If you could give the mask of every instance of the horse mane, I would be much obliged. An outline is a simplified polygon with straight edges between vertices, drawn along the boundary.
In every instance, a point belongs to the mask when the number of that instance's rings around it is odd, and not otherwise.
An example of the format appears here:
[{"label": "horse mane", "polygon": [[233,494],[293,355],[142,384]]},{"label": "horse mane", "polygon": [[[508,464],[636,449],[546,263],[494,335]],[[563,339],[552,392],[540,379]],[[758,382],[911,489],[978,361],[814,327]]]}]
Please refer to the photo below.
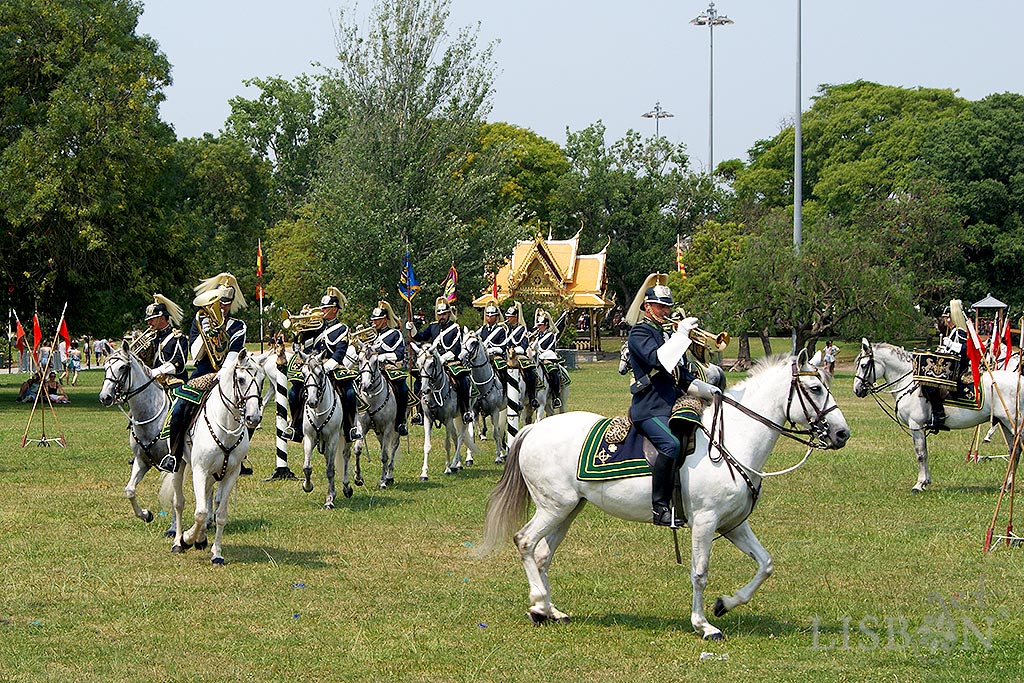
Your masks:
[{"label": "horse mane", "polygon": [[877,349],[885,349],[889,350],[897,356],[901,361],[909,363],[912,362],[912,355],[907,350],[900,346],[898,346],[885,342],[880,342],[873,345]]}]

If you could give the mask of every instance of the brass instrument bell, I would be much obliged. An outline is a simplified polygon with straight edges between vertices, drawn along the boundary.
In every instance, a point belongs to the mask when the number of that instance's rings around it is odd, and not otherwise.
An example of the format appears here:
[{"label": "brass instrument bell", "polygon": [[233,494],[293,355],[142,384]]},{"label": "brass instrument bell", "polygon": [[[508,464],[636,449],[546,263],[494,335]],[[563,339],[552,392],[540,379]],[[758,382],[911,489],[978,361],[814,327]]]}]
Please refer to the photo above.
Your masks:
[{"label": "brass instrument bell", "polygon": [[694,343],[706,348],[721,351],[725,350],[729,343],[731,337],[728,333],[723,331],[716,335],[712,333],[698,328],[693,328],[689,333],[689,337]]},{"label": "brass instrument bell", "polygon": [[292,314],[286,309],[281,314],[281,327],[296,335],[308,330],[317,328],[321,326],[323,322],[323,312],[319,309],[314,309],[308,312]]}]

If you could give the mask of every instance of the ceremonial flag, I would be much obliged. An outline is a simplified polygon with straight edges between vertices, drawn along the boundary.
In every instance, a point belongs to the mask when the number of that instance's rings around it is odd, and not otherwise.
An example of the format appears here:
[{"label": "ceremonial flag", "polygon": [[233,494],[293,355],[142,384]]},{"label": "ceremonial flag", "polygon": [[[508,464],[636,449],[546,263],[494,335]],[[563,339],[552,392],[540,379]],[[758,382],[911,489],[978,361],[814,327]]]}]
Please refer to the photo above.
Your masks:
[{"label": "ceremonial flag", "polygon": [[976,399],[980,399],[980,394],[978,390],[980,383],[980,366],[983,353],[980,339],[972,322],[967,319],[968,335],[968,343],[967,353],[971,366]]},{"label": "ceremonial flag", "polygon": [[1012,336],[1008,317],[1004,320],[1003,337],[1002,344],[1005,350],[1005,359],[1003,365],[1003,370],[1007,369],[1012,353]]},{"label": "ceremonial flag", "polygon": [[70,350],[71,346],[70,336],[68,328],[66,323],[66,319],[62,317],[60,325],[58,332],[59,336],[64,340],[66,350]]},{"label": "ceremonial flag", "polygon": [[456,297],[456,288],[458,275],[455,267],[453,263],[442,286],[443,294],[447,302],[451,303],[455,301]]},{"label": "ceremonial flag", "polygon": [[497,304],[498,298],[498,293],[497,274],[494,272],[492,282],[492,296]]},{"label": "ceremonial flag", "polygon": [[421,287],[415,275],[411,262],[409,253],[407,252],[404,259],[403,269],[400,275],[400,281],[398,286],[398,290],[400,294],[406,301],[411,303],[412,299],[419,293]]},{"label": "ceremonial flag", "polygon": [[681,244],[678,241],[676,244],[676,263],[678,271],[683,274],[683,278],[685,279],[685,268],[683,260],[683,249]]},{"label": "ceremonial flag", "polygon": [[256,298],[262,302],[264,295],[262,284],[263,268],[263,258],[261,244],[261,240],[258,240],[258,245],[256,259],[256,275],[257,279],[256,288]]},{"label": "ceremonial flag", "polygon": [[41,343],[42,335],[37,313],[33,315],[33,352],[37,351]]},{"label": "ceremonial flag", "polygon": [[26,345],[25,341],[26,333],[19,319],[16,318],[16,348],[23,353]]}]

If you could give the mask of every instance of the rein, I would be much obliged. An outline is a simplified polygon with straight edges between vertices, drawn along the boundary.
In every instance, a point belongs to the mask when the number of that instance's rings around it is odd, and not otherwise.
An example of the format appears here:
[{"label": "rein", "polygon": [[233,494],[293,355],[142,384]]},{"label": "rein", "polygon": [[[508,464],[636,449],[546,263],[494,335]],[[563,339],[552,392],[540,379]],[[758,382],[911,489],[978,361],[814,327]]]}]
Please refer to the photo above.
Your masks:
[{"label": "rein", "polygon": [[[224,478],[228,465],[229,456],[241,443],[246,434],[246,427],[242,413],[245,403],[248,399],[253,398],[253,394],[244,394],[232,404],[227,402],[221,383],[218,381],[217,388],[221,403],[227,408],[228,412],[238,423],[238,428],[230,429],[221,424],[216,425],[225,432],[226,437],[238,435],[232,446],[226,446],[216,434],[208,409],[203,410],[204,421],[213,440],[221,450],[224,456],[223,462],[219,473],[213,474],[214,479],[219,482]],[[240,394],[237,374],[232,372],[232,384],[236,397]],[[255,374],[252,374],[250,384],[257,385]],[[259,400],[260,394],[258,386],[255,396]]]},{"label": "rein", "polygon": [[[136,389],[131,389],[132,361],[131,357],[125,357],[124,374],[119,379],[115,379],[114,373],[109,373],[110,368],[105,369],[104,380],[112,383],[115,387],[115,404],[128,421],[128,427],[131,437],[142,450],[148,461],[154,461],[150,451],[156,443],[160,441],[159,430],[153,439],[144,441],[138,437],[137,428],[150,424],[165,414],[170,402],[166,392],[161,392],[162,400],[161,405],[150,419],[136,420],[131,413],[130,401],[144,391],[155,382],[155,378],[151,378]],[[123,403],[129,403],[129,410],[124,410]]]},{"label": "rein", "polygon": [[483,355],[483,360],[480,364],[473,362],[473,357],[469,357],[468,348],[467,344],[467,358],[472,369],[476,369],[488,367],[490,371],[490,376],[486,379],[482,381],[477,381],[474,372],[470,373],[471,379],[475,386],[480,387],[489,387],[480,397],[481,400],[485,399],[496,391],[499,391],[500,381],[497,381],[497,374],[494,368],[483,349],[482,345],[478,346],[479,351],[473,353],[474,356],[478,356]]},{"label": "rein", "polygon": [[[321,440],[322,431],[331,420],[340,401],[332,385],[331,391],[334,395],[329,410],[318,412],[314,406],[304,405],[304,409],[309,416],[309,421],[317,436],[315,444]],[[313,372],[307,362],[304,368],[313,380],[312,385],[308,377],[303,386],[308,394],[310,387],[315,388],[319,397],[318,405],[327,393],[327,383],[326,374],[320,374],[316,377],[312,378]],[[316,419],[324,415],[328,417],[318,424]]]},{"label": "rein", "polygon": [[[875,385],[876,375],[873,348],[866,354],[859,354],[856,362],[858,369],[855,377],[872,397],[886,416],[900,427],[907,435],[911,435],[907,425],[898,418],[898,406],[901,399],[914,391],[916,385],[911,381],[902,392],[898,386],[912,373],[912,369],[905,372],[897,378],[879,385]],[[878,395],[883,392],[889,392],[894,398],[894,405],[890,406]],[[869,360],[869,368],[861,377],[860,370],[862,365],[861,358]]]},{"label": "rein", "polygon": [[[367,413],[371,419],[382,410],[388,403],[390,396],[390,390],[382,372],[377,368],[376,375],[369,367],[361,368],[359,372],[368,374],[371,378],[369,385],[365,390],[367,398],[371,399],[383,393],[383,397],[379,405],[375,408],[370,405],[367,409]],[[374,389],[378,384],[382,385],[380,389]]]}]

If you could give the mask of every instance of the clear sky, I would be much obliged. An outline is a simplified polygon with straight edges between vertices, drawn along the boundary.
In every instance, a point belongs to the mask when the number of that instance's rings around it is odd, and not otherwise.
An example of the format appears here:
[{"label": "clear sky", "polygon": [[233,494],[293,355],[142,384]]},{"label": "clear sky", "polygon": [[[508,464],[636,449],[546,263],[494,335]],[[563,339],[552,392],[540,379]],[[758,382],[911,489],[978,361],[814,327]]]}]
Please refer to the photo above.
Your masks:
[{"label": "clear sky", "polygon": [[[479,23],[481,44],[499,40],[494,53],[498,72],[490,121],[509,121],[564,145],[567,128],[574,131],[603,120],[610,143],[632,128],[646,136],[654,133],[655,121],[641,117],[658,103],[674,117],[659,120],[660,134],[687,145],[695,169],[705,168],[708,159],[709,29],[688,23],[709,5],[695,0],[452,0],[449,32]],[[864,79],[897,86],[950,88],[971,101],[998,92],[1024,93],[1024,55],[1019,42],[1024,23],[1024,0],[802,0],[802,108],[806,111],[819,85]],[[183,138],[219,132],[228,114],[230,97],[258,95],[241,84],[245,78],[278,75],[288,79],[334,61],[338,9],[349,4],[339,0],[147,0],[138,31],[154,36],[172,64],[174,84],[167,91],[161,114]],[[773,137],[794,116],[796,97],[797,0],[719,0],[715,9],[736,23],[714,29],[714,159],[741,158],[756,140]],[[365,15],[373,0],[362,0],[356,8]]]}]

